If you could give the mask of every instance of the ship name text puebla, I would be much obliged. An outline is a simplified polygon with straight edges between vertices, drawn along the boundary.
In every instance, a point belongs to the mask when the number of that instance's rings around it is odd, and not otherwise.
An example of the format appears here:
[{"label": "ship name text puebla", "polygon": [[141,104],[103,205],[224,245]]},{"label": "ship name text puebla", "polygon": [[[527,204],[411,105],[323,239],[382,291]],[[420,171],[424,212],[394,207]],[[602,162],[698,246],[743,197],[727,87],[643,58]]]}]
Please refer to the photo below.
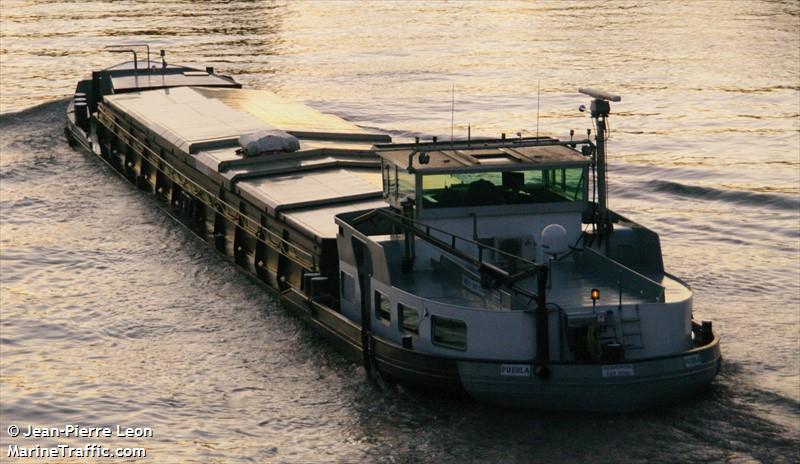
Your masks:
[{"label": "ship name text puebla", "polygon": [[164,58],[152,61],[146,57],[95,72],[79,84],[68,109],[67,139],[97,156],[154,199],[209,244],[280,295],[286,305],[372,374],[414,385],[456,390],[482,401],[518,407],[575,410],[629,411],[686,398],[711,382],[720,367],[719,341],[709,322],[697,323],[692,316],[692,292],[686,283],[664,271],[658,234],[606,208],[606,122],[616,96],[584,88],[597,131],[583,139],[557,140],[546,136],[401,143],[264,91],[242,89],[233,79],[205,70],[167,64]]}]

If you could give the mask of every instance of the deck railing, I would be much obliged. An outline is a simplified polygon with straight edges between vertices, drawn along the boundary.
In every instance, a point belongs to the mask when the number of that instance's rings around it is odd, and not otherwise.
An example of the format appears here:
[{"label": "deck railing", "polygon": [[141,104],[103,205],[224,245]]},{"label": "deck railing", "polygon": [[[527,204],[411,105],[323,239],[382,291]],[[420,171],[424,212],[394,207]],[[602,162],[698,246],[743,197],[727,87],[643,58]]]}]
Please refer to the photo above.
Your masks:
[{"label": "deck railing", "polygon": [[[511,289],[530,296],[536,295],[513,284],[536,274],[537,270],[545,265],[476,241],[465,238],[386,209],[375,209],[354,218],[351,223],[356,226],[363,222],[376,217],[385,219],[402,230],[408,232],[453,256],[470,263],[478,268],[479,272],[497,277]],[[624,297],[633,293],[640,299],[664,302],[665,288],[660,283],[589,247],[574,250],[577,260],[589,260],[589,267],[618,290],[620,304],[623,304]],[[493,257],[490,262],[486,255],[491,252]],[[498,261],[498,257],[505,258]]]},{"label": "deck railing", "polygon": [[[375,209],[356,218],[352,222],[356,225],[373,217],[380,216],[402,229],[451,254],[467,261],[479,267],[496,274],[511,283],[534,274],[540,266],[536,262],[482,243],[462,237],[386,209]],[[508,263],[515,263],[508,269],[504,268],[497,261],[496,256],[501,256],[506,259]],[[495,258],[492,263],[484,258],[488,252],[492,252]]]},{"label": "deck railing", "polygon": [[619,294],[619,304],[623,304],[623,298],[625,290],[634,292],[639,296],[646,299],[652,299],[660,302],[664,302],[665,292],[665,287],[659,283],[648,277],[589,247],[586,247],[578,251],[585,253],[582,258],[587,258],[591,261],[593,265],[599,268],[598,274],[606,276],[607,280],[616,278],[616,282]]}]

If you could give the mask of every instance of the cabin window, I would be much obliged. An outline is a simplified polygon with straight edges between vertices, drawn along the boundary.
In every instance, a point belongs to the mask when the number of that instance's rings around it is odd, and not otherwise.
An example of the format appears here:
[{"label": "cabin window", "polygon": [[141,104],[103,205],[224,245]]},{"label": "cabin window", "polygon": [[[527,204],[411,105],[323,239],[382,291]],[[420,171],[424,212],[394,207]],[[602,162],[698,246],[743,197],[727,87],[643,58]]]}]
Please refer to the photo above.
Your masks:
[{"label": "cabin window", "polygon": [[416,308],[408,307],[400,303],[398,306],[399,319],[400,323],[400,328],[402,332],[413,334],[419,334],[419,314]]},{"label": "cabin window", "polygon": [[396,166],[384,162],[383,169],[383,185],[384,197],[387,198],[397,197],[398,193],[398,170]]},{"label": "cabin window", "polygon": [[401,199],[415,196],[415,178],[414,174],[411,174],[402,169],[398,169],[398,195]]},{"label": "cabin window", "polygon": [[389,300],[386,296],[381,293],[376,291],[374,297],[374,303],[375,317],[380,320],[386,322],[391,322],[391,305]]},{"label": "cabin window", "polygon": [[440,174],[426,175],[422,177],[422,202],[424,208],[464,207],[513,204],[525,204],[582,201],[586,200],[584,195],[585,171],[583,167],[541,170]]},{"label": "cabin window", "polygon": [[390,189],[390,193],[394,194],[395,200],[398,196],[399,191],[398,184],[398,168],[395,166],[392,167],[393,175],[391,179]]},{"label": "cabin window", "polygon": [[350,275],[344,272],[340,272],[340,283],[341,287],[340,291],[341,299],[349,301],[354,301],[355,297],[355,282],[354,278]]},{"label": "cabin window", "polygon": [[584,171],[575,169],[554,169],[548,171],[548,188],[567,199],[573,201],[583,198],[583,193]]},{"label": "cabin window", "polygon": [[467,328],[465,322],[459,320],[435,316],[431,316],[431,339],[433,344],[444,347],[464,351],[467,349]]},{"label": "cabin window", "polygon": [[390,176],[390,172],[391,166],[387,163],[383,162],[383,176],[382,174],[383,193],[385,198],[389,197]]}]

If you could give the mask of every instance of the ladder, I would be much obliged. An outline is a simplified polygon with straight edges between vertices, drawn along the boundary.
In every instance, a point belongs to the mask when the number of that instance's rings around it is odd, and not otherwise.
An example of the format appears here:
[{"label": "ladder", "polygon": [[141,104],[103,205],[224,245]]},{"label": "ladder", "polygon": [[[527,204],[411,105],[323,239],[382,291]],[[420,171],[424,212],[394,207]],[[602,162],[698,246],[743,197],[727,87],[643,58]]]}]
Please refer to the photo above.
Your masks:
[{"label": "ladder", "polygon": [[621,306],[619,314],[620,322],[620,330],[622,337],[622,344],[627,349],[644,349],[643,337],[641,327],[640,309],[639,304],[632,306]]}]

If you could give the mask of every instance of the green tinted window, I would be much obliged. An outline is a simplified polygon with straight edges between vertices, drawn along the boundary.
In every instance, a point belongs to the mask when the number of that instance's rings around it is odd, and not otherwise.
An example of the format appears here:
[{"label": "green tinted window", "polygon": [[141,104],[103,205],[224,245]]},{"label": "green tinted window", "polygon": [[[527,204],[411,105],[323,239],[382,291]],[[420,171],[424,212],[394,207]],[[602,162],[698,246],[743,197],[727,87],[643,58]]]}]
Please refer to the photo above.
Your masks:
[{"label": "green tinted window", "polygon": [[574,201],[584,201],[584,167],[543,170],[471,173],[467,174],[443,174],[425,175],[422,179],[423,195],[422,202],[424,208],[461,207],[511,204],[523,204]]},{"label": "green tinted window", "polygon": [[398,192],[400,198],[414,197],[415,193],[415,176],[406,172],[406,171],[402,169],[398,169]]},{"label": "green tinted window", "polygon": [[467,349],[467,328],[465,322],[458,320],[435,316],[431,316],[431,337],[433,344],[444,347],[464,351]]},{"label": "green tinted window", "polygon": [[390,173],[390,164],[383,162],[383,172],[382,176],[383,192],[385,198],[389,197]]},{"label": "green tinted window", "polygon": [[388,163],[384,163],[383,174],[383,189],[385,198],[396,197],[398,192],[398,171],[396,167]]},{"label": "green tinted window", "polygon": [[582,169],[556,169],[547,171],[549,179],[548,186],[550,190],[559,194],[570,201],[583,200],[583,181],[584,173]]},{"label": "green tinted window", "polygon": [[400,327],[403,332],[417,334],[419,333],[419,316],[418,311],[414,308],[408,307],[398,303],[398,308],[400,323]]},{"label": "green tinted window", "polygon": [[391,321],[391,307],[389,299],[386,296],[379,292],[375,292],[374,299],[374,304],[375,316],[379,319],[387,322]]}]

